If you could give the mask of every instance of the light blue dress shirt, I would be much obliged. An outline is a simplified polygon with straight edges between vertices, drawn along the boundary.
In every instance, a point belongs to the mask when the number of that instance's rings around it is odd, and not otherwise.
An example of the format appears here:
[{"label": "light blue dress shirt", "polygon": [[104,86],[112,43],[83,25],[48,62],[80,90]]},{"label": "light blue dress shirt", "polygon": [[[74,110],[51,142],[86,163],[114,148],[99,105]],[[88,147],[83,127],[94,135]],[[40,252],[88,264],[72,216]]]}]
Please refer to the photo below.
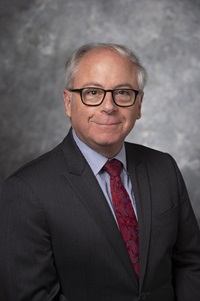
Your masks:
[{"label": "light blue dress shirt", "polygon": [[[73,134],[74,139],[81,152],[85,158],[93,172],[105,196],[109,206],[116,221],[117,222],[113,205],[112,200],[110,188],[110,177],[108,173],[103,170],[103,166],[104,166],[108,159],[95,151],[92,149],[79,139],[73,130],[72,132]],[[127,170],[126,157],[125,147],[124,144],[120,151],[114,158],[118,159],[123,165],[123,168],[121,174],[121,179],[124,186],[128,193],[134,210],[137,218],[136,206],[130,177]]]}]

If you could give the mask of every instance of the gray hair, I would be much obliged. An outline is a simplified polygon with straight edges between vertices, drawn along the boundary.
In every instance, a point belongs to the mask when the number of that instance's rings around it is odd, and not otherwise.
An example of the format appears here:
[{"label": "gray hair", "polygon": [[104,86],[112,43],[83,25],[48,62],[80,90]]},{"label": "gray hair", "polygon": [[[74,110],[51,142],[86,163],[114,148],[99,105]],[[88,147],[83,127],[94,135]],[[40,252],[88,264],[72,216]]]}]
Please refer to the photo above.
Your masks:
[{"label": "gray hair", "polygon": [[65,68],[66,76],[66,80],[65,84],[67,89],[73,88],[72,87],[72,85],[76,72],[78,68],[78,64],[85,54],[92,50],[97,49],[111,49],[117,52],[128,59],[130,61],[136,66],[137,75],[137,79],[139,87],[139,88],[142,92],[147,81],[147,72],[146,70],[135,53],[127,47],[123,45],[118,44],[104,43],[89,43],[91,44],[86,44],[77,49],[70,57],[66,63]]}]

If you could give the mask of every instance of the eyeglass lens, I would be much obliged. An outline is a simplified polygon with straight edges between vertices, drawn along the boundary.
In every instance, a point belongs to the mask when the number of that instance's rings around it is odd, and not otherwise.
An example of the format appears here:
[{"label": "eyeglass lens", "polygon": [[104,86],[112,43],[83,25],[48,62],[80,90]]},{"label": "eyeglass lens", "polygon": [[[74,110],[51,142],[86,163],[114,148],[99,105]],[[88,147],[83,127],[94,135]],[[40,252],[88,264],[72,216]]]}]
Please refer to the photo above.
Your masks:
[{"label": "eyeglass lens", "polygon": [[[82,99],[85,104],[91,105],[95,105],[100,104],[103,100],[107,92],[105,90],[98,88],[84,88],[82,91]],[[115,89],[117,90],[113,90],[112,95],[116,104],[122,106],[128,106],[133,104],[135,100],[136,95],[135,91],[128,89]]]}]

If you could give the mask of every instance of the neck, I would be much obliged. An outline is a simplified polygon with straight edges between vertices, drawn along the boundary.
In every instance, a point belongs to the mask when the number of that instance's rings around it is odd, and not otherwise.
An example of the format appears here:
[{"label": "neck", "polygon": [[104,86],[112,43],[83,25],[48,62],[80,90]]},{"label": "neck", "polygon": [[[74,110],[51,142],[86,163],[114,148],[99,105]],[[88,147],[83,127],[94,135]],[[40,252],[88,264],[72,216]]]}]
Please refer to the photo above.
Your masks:
[{"label": "neck", "polygon": [[100,154],[105,157],[109,159],[111,159],[115,157],[120,151],[122,147],[123,146],[118,147],[118,148],[110,146],[105,146],[101,147],[97,147],[96,150],[94,147],[93,149]]}]

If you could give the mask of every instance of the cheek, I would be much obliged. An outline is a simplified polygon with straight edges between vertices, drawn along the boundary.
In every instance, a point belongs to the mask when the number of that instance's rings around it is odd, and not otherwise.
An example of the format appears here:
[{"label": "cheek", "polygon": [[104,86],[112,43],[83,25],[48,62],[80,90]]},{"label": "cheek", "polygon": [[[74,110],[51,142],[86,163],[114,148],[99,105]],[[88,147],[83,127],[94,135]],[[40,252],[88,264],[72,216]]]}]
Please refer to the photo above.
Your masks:
[{"label": "cheek", "polygon": [[130,112],[130,113],[126,115],[125,119],[126,119],[127,126],[133,126],[134,125],[137,118],[137,113],[135,112]]},{"label": "cheek", "polygon": [[71,119],[75,124],[76,122],[76,126],[87,124],[90,119],[94,114],[94,108],[88,107],[79,103],[80,104],[75,103],[73,104],[72,102],[71,111]]}]

